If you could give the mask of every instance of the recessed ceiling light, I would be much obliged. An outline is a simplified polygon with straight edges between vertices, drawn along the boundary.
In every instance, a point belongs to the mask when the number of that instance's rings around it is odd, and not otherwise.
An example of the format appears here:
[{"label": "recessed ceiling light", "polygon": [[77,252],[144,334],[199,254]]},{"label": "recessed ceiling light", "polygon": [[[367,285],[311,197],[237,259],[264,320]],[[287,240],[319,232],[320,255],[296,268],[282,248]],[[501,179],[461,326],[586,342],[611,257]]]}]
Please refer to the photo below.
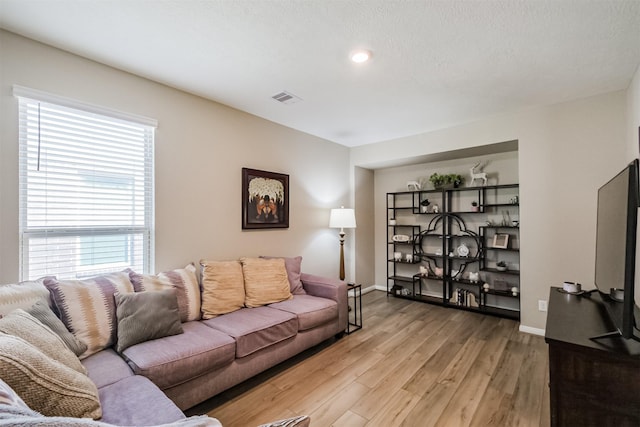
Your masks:
[{"label": "recessed ceiling light", "polygon": [[351,53],[351,60],[356,63],[362,63],[367,61],[371,58],[372,54],[371,51],[361,49],[355,51]]}]

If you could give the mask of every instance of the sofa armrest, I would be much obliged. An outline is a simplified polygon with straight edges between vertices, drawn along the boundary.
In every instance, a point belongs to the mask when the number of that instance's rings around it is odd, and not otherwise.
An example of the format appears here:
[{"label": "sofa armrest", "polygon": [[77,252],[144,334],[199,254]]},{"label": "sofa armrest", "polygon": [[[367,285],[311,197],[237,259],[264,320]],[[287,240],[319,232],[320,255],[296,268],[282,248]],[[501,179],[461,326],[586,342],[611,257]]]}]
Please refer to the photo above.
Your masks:
[{"label": "sofa armrest", "polygon": [[339,328],[336,333],[342,332],[346,330],[348,318],[347,286],[345,282],[340,280],[303,273],[301,273],[301,281],[304,289],[307,294],[333,300],[337,302],[339,315],[338,322]]}]

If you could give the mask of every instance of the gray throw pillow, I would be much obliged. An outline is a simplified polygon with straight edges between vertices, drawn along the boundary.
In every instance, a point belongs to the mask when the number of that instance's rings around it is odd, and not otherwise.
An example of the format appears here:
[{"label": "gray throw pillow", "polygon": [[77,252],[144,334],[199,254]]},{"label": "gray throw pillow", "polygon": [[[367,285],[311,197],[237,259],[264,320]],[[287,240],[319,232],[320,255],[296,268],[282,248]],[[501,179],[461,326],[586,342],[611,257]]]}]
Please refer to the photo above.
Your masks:
[{"label": "gray throw pillow", "polygon": [[114,295],[117,308],[116,312],[117,322],[117,341],[116,350],[121,353],[127,348],[133,345],[150,340],[183,333],[175,289],[131,293],[118,293]]},{"label": "gray throw pillow", "polygon": [[53,332],[57,334],[75,355],[79,356],[87,350],[87,345],[75,337],[66,327],[63,322],[59,319],[48,305],[44,302],[38,300],[32,307],[24,310],[37,319],[42,323],[50,328]]}]

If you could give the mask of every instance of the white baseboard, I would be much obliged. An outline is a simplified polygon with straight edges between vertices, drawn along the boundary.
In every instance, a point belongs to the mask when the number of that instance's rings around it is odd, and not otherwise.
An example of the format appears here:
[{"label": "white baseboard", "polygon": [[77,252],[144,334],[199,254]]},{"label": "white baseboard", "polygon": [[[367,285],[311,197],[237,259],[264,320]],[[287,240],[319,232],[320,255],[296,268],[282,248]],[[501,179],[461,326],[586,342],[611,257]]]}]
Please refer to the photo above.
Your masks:
[{"label": "white baseboard", "polygon": [[521,324],[518,331],[535,335],[544,336],[545,334],[545,329],[534,328],[532,327],[526,326]]}]

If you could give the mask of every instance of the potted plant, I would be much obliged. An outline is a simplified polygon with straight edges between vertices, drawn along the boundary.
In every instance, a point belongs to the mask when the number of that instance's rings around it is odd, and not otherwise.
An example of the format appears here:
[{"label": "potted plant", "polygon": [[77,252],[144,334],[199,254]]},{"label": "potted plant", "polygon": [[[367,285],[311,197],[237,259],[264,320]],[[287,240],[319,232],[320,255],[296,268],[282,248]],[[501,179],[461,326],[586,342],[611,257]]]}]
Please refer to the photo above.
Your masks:
[{"label": "potted plant", "polygon": [[506,262],[502,261],[498,261],[496,264],[496,269],[499,271],[505,271],[507,270],[507,266]]},{"label": "potted plant", "polygon": [[479,210],[478,203],[475,201],[474,200],[471,204],[472,208],[471,207],[472,212],[478,212]]},{"label": "potted plant", "polygon": [[433,185],[435,189],[448,188],[458,188],[464,181],[464,177],[458,174],[442,174],[434,173],[430,176],[429,180]]},{"label": "potted plant", "polygon": [[430,177],[429,180],[433,185],[436,189],[442,188],[446,183],[446,177],[445,175],[441,175],[437,173],[433,173]]},{"label": "potted plant", "polygon": [[458,188],[464,181],[464,177],[459,174],[449,174],[448,176],[447,174],[447,179],[448,183],[453,185],[454,188]]}]

